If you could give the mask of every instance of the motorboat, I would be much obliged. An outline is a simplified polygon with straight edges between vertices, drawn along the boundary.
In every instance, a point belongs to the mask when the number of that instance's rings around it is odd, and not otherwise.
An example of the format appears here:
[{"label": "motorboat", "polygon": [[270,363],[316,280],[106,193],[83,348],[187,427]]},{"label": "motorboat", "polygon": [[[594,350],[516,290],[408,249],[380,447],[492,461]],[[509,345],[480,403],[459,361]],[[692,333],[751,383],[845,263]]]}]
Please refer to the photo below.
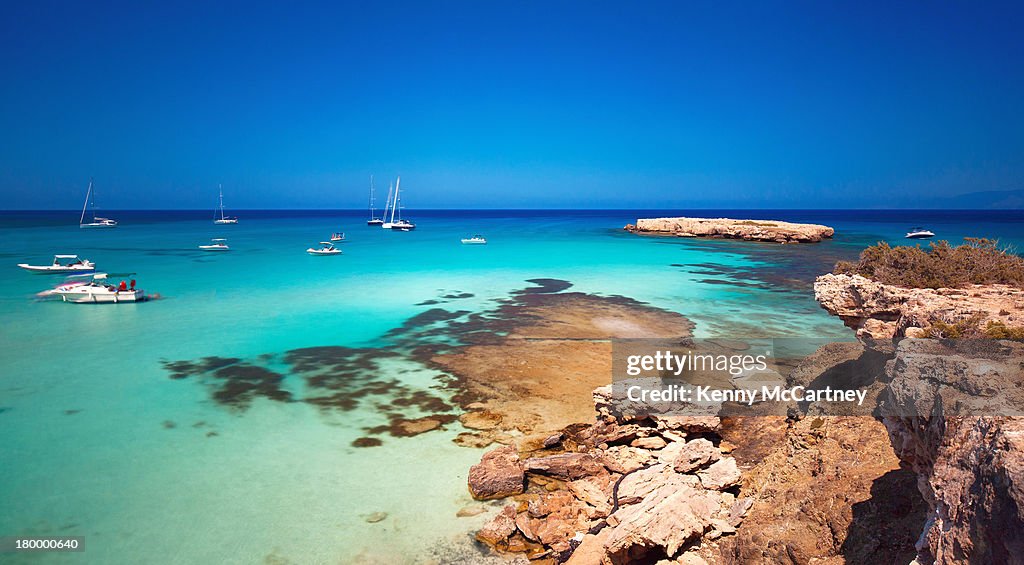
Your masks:
[{"label": "motorboat", "polygon": [[229,251],[230,249],[226,242],[227,240],[223,238],[213,238],[210,244],[204,245],[199,245],[198,248],[204,251]]},{"label": "motorboat", "polygon": [[32,273],[41,274],[55,274],[59,273],[66,274],[82,273],[95,271],[95,264],[85,259],[80,259],[77,255],[71,254],[59,254],[54,256],[52,264],[48,265],[32,265],[25,263],[18,264],[17,266]]},{"label": "motorboat", "polygon": [[[56,287],[38,294],[38,298],[59,298],[64,302],[79,303],[128,303],[141,302],[148,299],[143,290],[136,287],[134,278],[129,283],[122,279],[118,285],[108,284],[108,273],[96,273],[88,275],[75,275]],[[135,273],[123,275],[130,276]]]},{"label": "motorboat", "polygon": [[[87,194],[80,219],[80,228],[112,228],[117,227],[118,223],[112,219],[95,216],[95,192],[92,179],[90,179],[89,185],[87,190]],[[92,220],[86,223],[85,220],[87,210],[92,213]]]},{"label": "motorboat", "polygon": [[914,227],[907,233],[905,237],[909,239],[923,239],[930,238],[936,235],[931,231],[922,227]]},{"label": "motorboat", "polygon": [[[370,176],[369,212],[369,218],[367,222],[367,226],[378,226],[384,223],[383,219],[375,215],[375,209],[373,177],[371,174]],[[389,191],[389,200],[390,198],[390,189]]]},{"label": "motorboat", "polygon": [[320,248],[309,247],[306,251],[308,254],[316,256],[337,255],[342,253],[342,251],[334,246],[330,241],[323,241],[319,242]]},{"label": "motorboat", "polygon": [[331,234],[330,241],[333,242],[344,242],[346,239],[344,232],[336,232]]},{"label": "motorboat", "polygon": [[483,236],[479,235],[474,235],[473,237],[460,239],[462,244],[471,245],[482,245],[487,244],[487,240]]},{"label": "motorboat", "polygon": [[224,210],[222,186],[219,184],[219,218],[217,217],[215,212],[214,224],[222,225],[227,224],[238,224],[238,217],[227,217]]}]

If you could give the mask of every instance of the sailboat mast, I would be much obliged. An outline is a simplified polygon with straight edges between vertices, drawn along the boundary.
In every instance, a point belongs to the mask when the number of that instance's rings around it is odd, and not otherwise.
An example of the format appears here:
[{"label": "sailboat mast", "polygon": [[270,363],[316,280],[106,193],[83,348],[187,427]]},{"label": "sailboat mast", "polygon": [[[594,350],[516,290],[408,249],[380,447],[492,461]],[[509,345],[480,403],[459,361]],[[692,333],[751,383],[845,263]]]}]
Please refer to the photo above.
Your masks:
[{"label": "sailboat mast", "polygon": [[84,224],[84,217],[87,209],[89,205],[92,192],[93,184],[93,180],[91,177],[90,180],[87,191],[87,195],[84,203],[82,213],[80,219],[80,225]]},{"label": "sailboat mast", "polygon": [[383,215],[383,219],[387,221],[388,211],[391,204],[391,200],[393,189],[393,184],[389,183],[389,189],[387,197],[385,209]]},{"label": "sailboat mast", "polygon": [[225,218],[224,213],[223,199],[222,184],[219,184],[219,201],[220,219],[222,220]]},{"label": "sailboat mast", "polygon": [[395,211],[398,206],[398,204],[400,197],[400,177],[398,177],[396,182],[395,189],[395,197],[394,202],[392,206],[391,217],[391,222],[394,223]]},{"label": "sailboat mast", "polygon": [[369,205],[370,219],[373,220],[374,218],[374,191],[373,176],[371,173],[370,178],[370,186]]}]

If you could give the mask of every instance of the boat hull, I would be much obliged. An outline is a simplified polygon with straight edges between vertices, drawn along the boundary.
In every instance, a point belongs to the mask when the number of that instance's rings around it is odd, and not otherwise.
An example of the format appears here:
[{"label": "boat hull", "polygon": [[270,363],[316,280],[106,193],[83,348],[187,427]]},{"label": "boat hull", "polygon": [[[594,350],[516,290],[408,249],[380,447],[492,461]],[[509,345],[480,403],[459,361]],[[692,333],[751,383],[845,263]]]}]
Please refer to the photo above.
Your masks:
[{"label": "boat hull", "polygon": [[220,220],[214,220],[214,224],[220,225],[233,224],[237,224],[239,220],[235,219],[224,219]]},{"label": "boat hull", "polygon": [[61,298],[65,302],[80,304],[108,304],[141,302],[145,300],[144,290],[136,290],[101,292],[80,291],[72,290],[64,292],[58,291],[53,293]]},{"label": "boat hull", "polygon": [[383,225],[385,221],[377,219],[373,219],[375,220],[371,220],[367,221],[367,225],[370,226],[376,226]]},{"label": "boat hull", "polygon": [[95,271],[95,267],[68,268],[64,267],[42,266],[37,266],[25,264],[17,264],[18,267],[35,274],[66,274],[87,273]]},{"label": "boat hull", "polygon": [[80,224],[80,229],[93,229],[114,228],[118,227],[116,223],[111,224],[105,223],[89,223],[87,224]]}]

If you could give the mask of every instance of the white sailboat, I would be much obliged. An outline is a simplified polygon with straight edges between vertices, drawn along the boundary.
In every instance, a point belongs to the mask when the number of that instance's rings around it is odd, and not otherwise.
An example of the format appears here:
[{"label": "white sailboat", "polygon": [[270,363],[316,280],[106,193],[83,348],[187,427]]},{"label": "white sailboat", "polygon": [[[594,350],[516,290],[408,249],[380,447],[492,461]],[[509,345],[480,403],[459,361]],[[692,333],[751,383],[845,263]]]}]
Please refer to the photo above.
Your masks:
[{"label": "white sailboat", "polygon": [[[380,224],[383,229],[391,229],[393,225],[393,220],[394,212],[392,208],[392,203],[393,185],[389,182],[389,190],[386,202],[382,223]],[[389,209],[391,209],[392,220],[387,222]]]},{"label": "white sailboat", "polygon": [[[370,184],[369,207],[370,217],[366,224],[370,226],[382,225],[385,221],[381,218],[374,215],[374,193],[373,176],[370,174]],[[389,200],[390,198],[390,188],[389,190]]]},{"label": "white sailboat", "polygon": [[237,224],[239,220],[235,217],[226,217],[224,211],[223,196],[222,185],[219,185],[219,211],[221,217],[217,218],[215,213],[214,224]]},{"label": "white sailboat", "polygon": [[[401,218],[400,182],[400,176],[396,181],[394,193],[394,199],[391,205],[391,214],[390,221],[382,224],[383,228],[401,231],[409,231],[416,228],[415,224],[410,221]],[[397,221],[395,218],[397,212]]]},{"label": "white sailboat", "polygon": [[[86,198],[80,219],[80,228],[112,228],[118,225],[116,221],[111,219],[95,216],[95,210],[93,180],[90,180]],[[92,214],[92,221],[87,223],[85,219],[87,208]]]}]

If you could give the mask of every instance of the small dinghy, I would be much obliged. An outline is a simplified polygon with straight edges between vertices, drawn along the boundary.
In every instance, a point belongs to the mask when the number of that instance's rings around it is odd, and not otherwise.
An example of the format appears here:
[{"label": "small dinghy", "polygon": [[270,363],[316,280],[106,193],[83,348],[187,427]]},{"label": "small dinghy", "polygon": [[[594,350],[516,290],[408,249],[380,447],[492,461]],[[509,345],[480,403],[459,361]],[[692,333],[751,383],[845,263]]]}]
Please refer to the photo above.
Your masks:
[{"label": "small dinghy", "polygon": [[473,237],[460,239],[462,244],[471,245],[483,245],[487,244],[487,240],[483,236],[479,235],[474,235]]}]

